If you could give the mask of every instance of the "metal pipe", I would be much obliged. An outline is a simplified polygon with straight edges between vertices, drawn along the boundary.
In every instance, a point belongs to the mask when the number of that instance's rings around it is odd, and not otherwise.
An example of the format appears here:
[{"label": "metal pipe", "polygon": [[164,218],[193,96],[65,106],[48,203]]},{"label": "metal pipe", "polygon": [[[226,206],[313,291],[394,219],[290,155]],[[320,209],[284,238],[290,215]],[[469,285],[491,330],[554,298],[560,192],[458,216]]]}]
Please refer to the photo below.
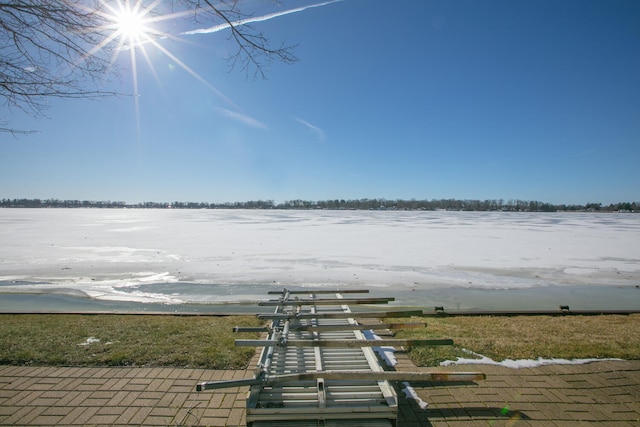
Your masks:
[{"label": "metal pipe", "polygon": [[332,318],[336,319],[353,318],[391,318],[417,316],[423,316],[423,310],[403,310],[401,311],[386,311],[358,312],[347,312],[303,313],[285,313],[263,314],[259,314],[256,316],[260,319],[292,319],[296,318],[301,319],[310,319],[314,318],[321,319],[325,319]]},{"label": "metal pipe", "polygon": [[[343,294],[356,293],[369,293],[369,289],[337,289],[335,290],[289,290],[290,294],[334,294],[339,293]],[[270,295],[274,295],[281,294],[283,291],[268,291],[267,293]]]},{"label": "metal pipe", "polygon": [[336,299],[338,298],[320,299],[300,298],[290,299],[283,299],[263,301],[258,303],[259,306],[267,306],[290,305],[327,305],[350,304],[385,304],[389,302],[395,301],[395,298],[370,298],[348,299]]},{"label": "metal pipe", "polygon": [[369,340],[351,340],[347,339],[337,340],[288,340],[284,342],[280,339],[270,339],[266,340],[235,340],[236,347],[274,347],[278,346],[301,347],[345,348],[401,346],[407,347],[420,346],[453,345],[453,339],[426,339],[422,340],[418,339],[391,339]]},{"label": "metal pipe", "polygon": [[267,376],[260,378],[256,378],[209,382],[204,382],[196,385],[196,391],[215,389],[255,385],[270,386],[277,384],[298,381],[314,381],[320,378],[325,380],[350,381],[363,381],[367,380],[378,381],[400,381],[423,382],[468,382],[486,380],[486,374],[478,372],[409,372],[387,371],[376,372],[366,371],[320,371],[316,372],[309,372],[290,374]]}]

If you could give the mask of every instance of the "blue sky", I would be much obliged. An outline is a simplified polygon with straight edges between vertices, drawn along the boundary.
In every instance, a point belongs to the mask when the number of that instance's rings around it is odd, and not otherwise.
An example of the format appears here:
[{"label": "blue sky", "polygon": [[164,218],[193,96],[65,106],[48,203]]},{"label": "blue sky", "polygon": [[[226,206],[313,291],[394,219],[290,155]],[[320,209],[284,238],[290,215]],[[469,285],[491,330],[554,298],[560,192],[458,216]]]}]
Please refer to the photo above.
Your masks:
[{"label": "blue sky", "polygon": [[[39,130],[35,135],[0,134],[0,198],[52,198],[89,200],[217,202],[255,200],[394,198],[524,199],[563,203],[640,201],[640,2],[635,0],[491,1],[425,1],[342,0],[252,24],[278,46],[281,41],[296,45],[296,64],[270,63],[266,80],[250,78],[224,61],[232,46],[226,31],[161,40],[161,44],[202,78],[198,80],[153,45],[145,45],[152,67],[141,59],[137,61],[139,112],[131,96],[99,100],[51,100],[46,118],[34,118],[3,107],[1,115],[15,128]],[[258,16],[320,2],[306,1],[251,1],[246,4]],[[124,71],[105,88],[131,94],[133,89],[129,52],[122,52],[118,61]],[[208,26],[174,21],[162,30],[175,34]]]}]

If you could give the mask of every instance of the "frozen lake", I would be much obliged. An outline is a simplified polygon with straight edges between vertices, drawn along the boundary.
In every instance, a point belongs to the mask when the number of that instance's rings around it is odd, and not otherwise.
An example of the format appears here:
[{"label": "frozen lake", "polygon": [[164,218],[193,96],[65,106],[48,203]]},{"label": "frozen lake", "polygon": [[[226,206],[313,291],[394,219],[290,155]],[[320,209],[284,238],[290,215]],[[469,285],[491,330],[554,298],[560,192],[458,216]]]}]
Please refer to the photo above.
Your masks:
[{"label": "frozen lake", "polygon": [[383,296],[395,296],[400,304],[468,309],[556,309],[559,304],[571,305],[572,309],[640,309],[640,214],[458,212],[187,210],[49,209],[0,209],[0,311],[46,303],[83,309],[88,300],[107,308],[119,309],[131,303],[189,304],[215,304],[265,299],[267,290],[289,288],[367,288]]}]

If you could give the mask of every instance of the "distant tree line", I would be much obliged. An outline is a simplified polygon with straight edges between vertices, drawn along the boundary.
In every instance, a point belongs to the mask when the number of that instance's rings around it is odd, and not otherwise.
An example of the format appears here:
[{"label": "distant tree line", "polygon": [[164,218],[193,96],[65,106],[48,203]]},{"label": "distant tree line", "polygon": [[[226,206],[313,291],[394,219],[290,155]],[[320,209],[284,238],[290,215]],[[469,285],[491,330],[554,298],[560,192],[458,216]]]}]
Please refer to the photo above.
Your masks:
[{"label": "distant tree line", "polygon": [[583,205],[552,204],[536,201],[494,199],[488,200],[462,200],[456,199],[408,200],[398,199],[392,200],[380,198],[381,199],[361,199],[353,200],[337,199],[317,201],[301,200],[291,200],[276,204],[273,200],[263,200],[240,202],[210,203],[204,202],[145,202],[134,204],[128,204],[122,201],[91,201],[47,199],[1,199],[0,207],[9,208],[131,208],[154,209],[248,209],[319,210],[426,210],[485,211],[542,212],[571,211],[610,212],[640,212],[640,202],[623,202],[604,206],[600,203],[587,203]]}]

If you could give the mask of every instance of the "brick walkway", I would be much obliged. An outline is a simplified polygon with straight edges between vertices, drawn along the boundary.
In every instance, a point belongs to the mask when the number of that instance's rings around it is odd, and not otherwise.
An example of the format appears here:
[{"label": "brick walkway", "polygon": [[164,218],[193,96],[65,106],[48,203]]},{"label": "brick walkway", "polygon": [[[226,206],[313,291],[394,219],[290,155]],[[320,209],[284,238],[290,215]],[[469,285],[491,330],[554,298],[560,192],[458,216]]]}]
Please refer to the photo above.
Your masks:
[{"label": "brick walkway", "polygon": [[[473,384],[431,384],[413,385],[418,396],[429,404],[426,410],[420,410],[414,400],[403,400],[400,407],[400,425],[409,427],[426,426],[588,426],[594,425],[623,427],[640,426],[640,361],[611,362],[607,361],[581,365],[555,365],[526,369],[512,369],[501,367],[481,365],[458,366],[447,368],[456,371],[474,370],[487,373],[487,380]],[[417,369],[404,358],[399,357],[398,370]]]},{"label": "brick walkway", "polygon": [[[244,407],[247,387],[195,393],[195,384],[200,381],[251,377],[250,371],[216,371],[196,369],[152,368],[63,368],[0,366],[0,425],[19,425],[118,426],[122,425],[165,426],[245,426]],[[424,411],[414,400],[401,397],[398,426],[406,427],[429,426],[615,426],[640,426],[640,361],[622,362],[603,362],[574,366],[559,365],[519,370],[479,365],[445,368],[452,370],[475,370],[487,373],[487,381],[471,384],[413,384],[416,393],[430,405]],[[398,370],[415,369],[400,353]]]}]

